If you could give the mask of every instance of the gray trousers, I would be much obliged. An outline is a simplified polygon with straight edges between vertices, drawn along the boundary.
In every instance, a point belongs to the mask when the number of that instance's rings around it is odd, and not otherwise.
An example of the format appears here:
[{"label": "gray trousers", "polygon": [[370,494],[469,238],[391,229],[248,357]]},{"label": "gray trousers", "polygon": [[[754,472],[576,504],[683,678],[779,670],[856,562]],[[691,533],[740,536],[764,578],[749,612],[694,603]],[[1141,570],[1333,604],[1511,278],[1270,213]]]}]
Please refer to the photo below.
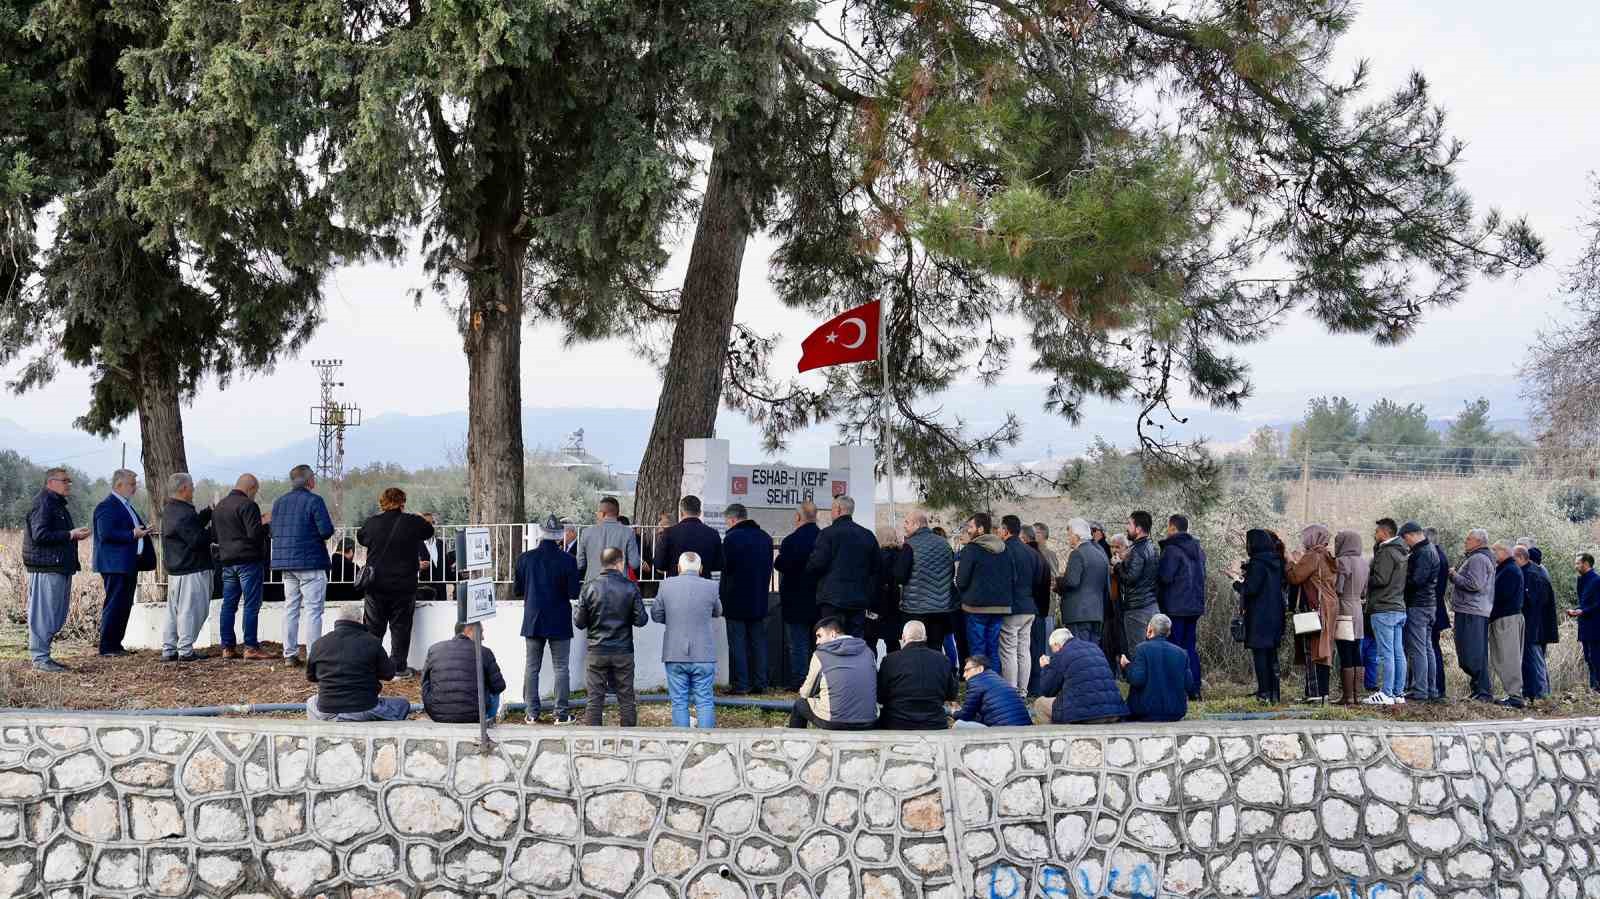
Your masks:
[{"label": "gray trousers", "polygon": [[1519,613],[1490,621],[1488,631],[1489,668],[1492,676],[1499,680],[1504,694],[1510,697],[1521,698],[1523,690],[1522,663],[1525,624],[1523,615]]},{"label": "gray trousers", "polygon": [[1021,692],[1026,693],[1029,681],[1030,631],[1035,614],[1010,614],[1003,617],[1000,638],[1000,661],[1002,678]]},{"label": "gray trousers", "polygon": [[208,616],[213,574],[209,571],[168,576],[167,611],[164,630],[162,652],[164,656],[174,654],[186,656],[194,654],[194,644]]},{"label": "gray trousers", "polygon": [[525,699],[528,717],[534,719],[541,711],[540,674],[545,650],[548,645],[554,670],[554,688],[557,714],[566,714],[570,708],[570,674],[569,669],[570,639],[552,639],[537,637],[525,638],[526,650],[525,675]]},{"label": "gray trousers", "polygon": [[28,590],[28,644],[30,656],[33,662],[40,663],[49,659],[51,642],[65,624],[70,606],[70,576],[65,574],[38,572],[29,572],[27,576]]},{"label": "gray trousers", "polygon": [[1132,659],[1135,651],[1146,638],[1146,634],[1150,621],[1158,611],[1157,604],[1151,603],[1146,606],[1134,609],[1127,609],[1122,612],[1123,634],[1123,654]]},{"label": "gray trousers", "polygon": [[1431,605],[1427,607],[1408,607],[1403,639],[1407,665],[1408,679],[1406,694],[1413,699],[1424,700],[1442,696],[1441,685],[1434,682],[1437,674],[1432,642],[1432,627],[1436,609]]},{"label": "gray trousers", "polygon": [[309,720],[351,722],[392,721],[404,720],[410,713],[410,701],[402,697],[380,697],[376,706],[371,709],[355,712],[328,713],[320,710],[317,706],[317,696],[312,696],[306,701],[307,715]]}]

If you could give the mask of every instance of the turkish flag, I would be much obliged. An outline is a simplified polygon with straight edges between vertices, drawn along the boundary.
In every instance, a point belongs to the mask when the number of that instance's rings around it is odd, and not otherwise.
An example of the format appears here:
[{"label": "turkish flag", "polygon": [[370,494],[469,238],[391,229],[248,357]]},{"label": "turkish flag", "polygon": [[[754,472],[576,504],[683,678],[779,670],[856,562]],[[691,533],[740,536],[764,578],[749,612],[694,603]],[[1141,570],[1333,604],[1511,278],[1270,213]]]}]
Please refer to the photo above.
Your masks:
[{"label": "turkish flag", "polygon": [[874,360],[878,357],[879,301],[875,300],[861,306],[845,311],[821,325],[802,341],[802,354],[798,368],[799,372],[836,365]]}]

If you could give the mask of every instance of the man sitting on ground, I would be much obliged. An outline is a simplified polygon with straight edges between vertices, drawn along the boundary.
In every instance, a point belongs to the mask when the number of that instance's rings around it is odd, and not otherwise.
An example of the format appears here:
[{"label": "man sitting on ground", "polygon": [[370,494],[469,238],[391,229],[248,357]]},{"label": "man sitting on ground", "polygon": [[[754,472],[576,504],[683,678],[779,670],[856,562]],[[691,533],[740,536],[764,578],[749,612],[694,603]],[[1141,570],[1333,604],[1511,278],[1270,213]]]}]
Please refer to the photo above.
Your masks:
[{"label": "man sitting on ground", "polygon": [[869,730],[877,720],[876,675],[873,656],[861,638],[845,634],[840,619],[829,616],[820,621],[815,631],[816,647],[798,698],[795,702],[788,726],[803,729],[809,725],[828,730]]},{"label": "man sitting on ground", "polygon": [[307,681],[319,684],[319,693],[306,701],[308,719],[351,722],[404,720],[410,713],[410,701],[403,697],[380,697],[380,681],[391,681],[395,674],[393,663],[380,640],[372,635],[365,625],[361,606],[346,606],[341,608],[333,631],[317,639],[311,647],[305,664]]},{"label": "man sitting on ground", "polygon": [[991,669],[991,661],[984,654],[975,654],[967,658],[962,672],[966,684],[966,693],[964,705],[954,716],[956,728],[974,728],[1024,726],[1032,724],[1026,705],[1018,691]]},{"label": "man sitting on ground", "polygon": [[1051,655],[1041,658],[1041,696],[1034,704],[1034,713],[1054,724],[1104,724],[1119,722],[1129,713],[1104,654],[1097,645],[1087,640],[1075,640],[1069,629],[1059,628],[1051,634],[1049,640]]},{"label": "man sitting on ground", "polygon": [[885,657],[879,669],[877,697],[882,706],[878,724],[879,729],[910,730],[944,730],[949,725],[944,703],[954,701],[958,695],[955,678],[943,653],[928,646],[926,627],[922,621],[912,620],[904,624],[900,637],[901,648]]},{"label": "man sitting on ground", "polygon": [[479,705],[478,692],[485,684],[484,712],[485,720],[495,720],[498,716],[501,700],[506,684],[494,653],[486,646],[482,648],[482,666],[475,678],[473,672],[477,667],[474,640],[482,637],[482,626],[480,622],[459,623],[455,625],[456,637],[433,644],[427,652],[421,679],[422,703],[429,718],[438,723],[477,723]]},{"label": "man sitting on ground", "polygon": [[1127,701],[1132,721],[1170,722],[1183,720],[1187,713],[1188,695],[1192,688],[1193,677],[1188,662],[1187,653],[1170,642],[1172,623],[1168,616],[1158,613],[1152,617],[1146,629],[1144,640],[1136,646],[1132,660],[1123,655],[1120,661],[1131,687]]}]

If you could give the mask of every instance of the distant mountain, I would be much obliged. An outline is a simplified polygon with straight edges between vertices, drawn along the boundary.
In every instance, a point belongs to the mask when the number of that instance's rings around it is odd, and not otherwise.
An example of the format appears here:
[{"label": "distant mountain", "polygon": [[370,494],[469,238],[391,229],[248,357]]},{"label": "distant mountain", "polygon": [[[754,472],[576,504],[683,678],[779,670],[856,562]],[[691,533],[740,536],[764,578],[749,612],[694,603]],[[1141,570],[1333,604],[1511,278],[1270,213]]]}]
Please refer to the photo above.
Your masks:
[{"label": "distant mountain", "polygon": [[[1006,384],[987,389],[976,387],[955,390],[921,405],[961,417],[973,433],[1000,428],[1009,410],[1024,421],[1022,440],[1003,455],[1002,464],[1057,460],[1081,454],[1097,436],[1126,447],[1136,440],[1137,407],[1094,401],[1086,403],[1081,426],[1042,412],[1044,386],[1036,384]],[[347,432],[346,467],[388,462],[413,469],[446,464],[463,456],[468,417],[464,411],[430,415],[380,414]],[[637,471],[654,417],[651,409],[524,407],[524,442],[529,450],[559,447],[574,430],[583,429],[585,447],[618,471]],[[1514,379],[1501,376],[1466,376],[1429,384],[1396,383],[1393,389],[1336,391],[1364,408],[1381,397],[1424,404],[1435,418],[1430,424],[1442,429],[1467,400],[1486,395],[1496,416],[1496,426],[1526,432],[1525,407]],[[1241,443],[1260,426],[1288,428],[1303,415],[1309,395],[1263,392],[1250,399],[1238,414],[1201,407],[1178,409],[1187,422],[1175,424],[1159,414],[1150,429],[1173,439],[1207,439],[1223,447]],[[115,467],[122,444],[78,434],[34,433],[15,421],[0,418],[0,448],[12,448],[37,462],[69,461],[87,470],[100,471]],[[827,448],[838,439],[832,424],[794,434],[784,452],[769,455],[761,450],[759,432],[739,415],[725,410],[718,419],[718,436],[730,440],[736,460],[754,462],[777,458],[792,464],[826,464]],[[309,436],[290,443],[244,455],[218,456],[193,440],[189,446],[190,467],[199,476],[228,480],[241,471],[281,475],[295,464],[315,462],[317,440]],[[137,467],[138,445],[130,441],[127,458]]]}]

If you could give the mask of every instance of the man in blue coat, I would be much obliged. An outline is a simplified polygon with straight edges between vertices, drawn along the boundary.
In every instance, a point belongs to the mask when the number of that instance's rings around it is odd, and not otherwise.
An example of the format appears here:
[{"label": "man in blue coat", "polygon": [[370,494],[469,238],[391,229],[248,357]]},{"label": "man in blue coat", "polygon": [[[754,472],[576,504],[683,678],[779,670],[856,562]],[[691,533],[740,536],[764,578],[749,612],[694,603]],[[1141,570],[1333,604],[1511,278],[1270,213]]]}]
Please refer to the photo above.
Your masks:
[{"label": "man in blue coat", "polygon": [[1054,724],[1102,724],[1118,722],[1128,716],[1129,712],[1104,653],[1098,645],[1087,639],[1074,639],[1069,630],[1060,627],[1049,638],[1050,655],[1040,659],[1041,673],[1040,696],[1034,703],[1034,712]]},{"label": "man in blue coat", "polygon": [[850,496],[842,495],[834,498],[830,525],[820,533],[808,563],[808,569],[817,579],[817,600],[819,617],[839,619],[846,634],[860,638],[865,634],[866,612],[875,590],[881,553],[874,532],[854,521],[855,502]]},{"label": "man in blue coat", "polygon": [[768,684],[768,662],[766,623],[773,570],[773,540],[755,521],[749,520],[746,506],[734,502],[725,507],[727,528],[722,545],[723,568],[719,591],[728,644],[730,689],[735,694],[766,692]]},{"label": "man in blue coat", "polygon": [[1192,674],[1189,698],[1197,701],[1201,698],[1202,670],[1197,647],[1198,620],[1206,610],[1206,556],[1198,541],[1188,533],[1189,522],[1186,516],[1176,513],[1168,518],[1167,538],[1160,543],[1161,553],[1157,571],[1157,590],[1158,606],[1173,622],[1171,641],[1187,653]]},{"label": "man in blue coat", "polygon": [[323,499],[315,493],[316,479],[311,466],[301,464],[290,470],[291,490],[276,500],[271,511],[270,560],[271,570],[280,572],[284,588],[285,637],[283,643],[283,658],[291,665],[302,665],[300,619],[303,608],[307,616],[306,644],[314,643],[322,634],[322,620],[330,563],[326,542],[336,531]]},{"label": "man in blue coat", "polygon": [[93,569],[102,575],[105,593],[98,649],[99,655],[111,657],[129,655],[122,645],[134,600],[138,572],[154,569],[156,559],[151,530],[131,502],[138,485],[137,474],[130,470],[120,469],[112,474],[111,493],[95,507],[93,519]]},{"label": "man in blue coat", "polygon": [[710,579],[714,573],[722,570],[722,542],[716,530],[701,519],[702,502],[696,495],[684,495],[680,501],[678,522],[660,532],[656,540],[652,563],[660,578],[678,575],[678,560],[684,552],[695,552],[701,560],[701,576]]},{"label": "man in blue coat", "polygon": [[521,634],[525,640],[525,698],[528,721],[537,721],[541,717],[540,674],[545,651],[548,646],[554,670],[556,710],[554,724],[572,724],[576,719],[570,714],[570,645],[573,634],[571,603],[577,599],[582,583],[581,573],[573,556],[562,549],[563,526],[553,514],[546,517],[540,530],[540,542],[535,548],[520,554],[515,567],[513,595],[525,602]]},{"label": "man in blue coat", "polygon": [[963,675],[966,685],[965,700],[960,710],[954,714],[954,728],[1027,726],[1033,723],[1021,694],[991,669],[991,661],[982,653],[974,653],[965,660]]},{"label": "man in blue coat", "polygon": [[1524,576],[1524,600],[1523,697],[1530,701],[1548,697],[1551,691],[1547,661],[1546,646],[1559,641],[1559,618],[1556,611],[1553,589],[1542,563],[1542,553],[1538,548],[1517,546],[1514,556]]},{"label": "man in blue coat", "polygon": [[798,691],[804,679],[813,649],[813,631],[818,619],[816,604],[817,579],[807,568],[820,532],[817,522],[818,509],[814,503],[808,500],[802,502],[795,516],[795,529],[781,541],[774,567],[780,575],[779,589],[781,617],[783,622],[785,655],[784,664],[786,686],[791,691]]},{"label": "man in blue coat", "polygon": [[1158,613],[1152,617],[1143,640],[1136,646],[1132,660],[1124,655],[1120,661],[1131,688],[1127,700],[1132,721],[1170,722],[1183,720],[1187,713],[1188,695],[1192,682],[1192,673],[1189,667],[1187,654],[1169,641],[1173,621],[1168,616]]},{"label": "man in blue coat", "polygon": [[1592,691],[1600,692],[1600,575],[1594,572],[1595,559],[1591,553],[1583,553],[1578,556],[1575,565],[1578,576],[1577,584],[1578,608],[1568,610],[1567,615],[1578,620],[1578,638],[1582,648],[1589,675],[1589,686]]}]

